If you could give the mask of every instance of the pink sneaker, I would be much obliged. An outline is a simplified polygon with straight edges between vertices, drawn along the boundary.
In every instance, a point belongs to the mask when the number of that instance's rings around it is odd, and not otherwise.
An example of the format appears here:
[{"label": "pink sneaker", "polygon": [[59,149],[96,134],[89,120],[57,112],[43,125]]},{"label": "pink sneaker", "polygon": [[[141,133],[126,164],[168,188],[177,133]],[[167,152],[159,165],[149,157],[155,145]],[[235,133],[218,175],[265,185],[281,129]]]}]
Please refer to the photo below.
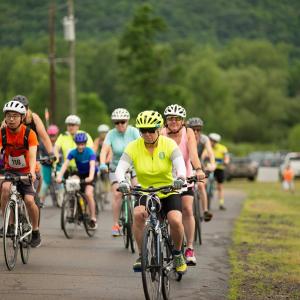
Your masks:
[{"label": "pink sneaker", "polygon": [[196,264],[196,258],[194,253],[194,249],[188,248],[187,248],[185,252],[185,256],[187,265],[190,266],[195,266]]}]

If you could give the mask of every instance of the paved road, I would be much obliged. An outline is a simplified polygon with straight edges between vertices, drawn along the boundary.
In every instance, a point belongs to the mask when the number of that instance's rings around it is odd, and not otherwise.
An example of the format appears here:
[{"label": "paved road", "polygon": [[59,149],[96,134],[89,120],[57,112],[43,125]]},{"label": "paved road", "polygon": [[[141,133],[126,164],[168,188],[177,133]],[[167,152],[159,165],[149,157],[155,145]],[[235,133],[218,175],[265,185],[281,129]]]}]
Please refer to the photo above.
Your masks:
[{"label": "paved road", "polygon": [[[10,272],[6,270],[3,254],[2,245],[0,247],[0,299],[44,299],[124,299],[144,299],[140,274],[132,272],[132,264],[137,257],[123,248],[122,238],[114,238],[110,237],[111,221],[111,212],[108,207],[107,212],[101,213],[98,232],[94,238],[88,238],[83,229],[79,231],[77,236],[72,240],[67,240],[59,228],[59,222],[60,210],[46,206],[43,210],[42,223],[42,231],[43,245],[37,249],[32,249],[29,264],[23,266],[19,257],[15,271]],[[174,282],[172,288],[172,299],[198,299],[210,300],[225,299],[227,295],[229,270],[227,250],[230,243],[230,234],[235,217],[239,214],[242,201],[244,197],[242,193],[227,189],[226,194],[228,211],[223,212],[213,209],[214,217],[210,223],[204,224],[204,242],[201,247],[197,246],[196,251],[198,262],[197,267],[191,267],[180,283]]]}]

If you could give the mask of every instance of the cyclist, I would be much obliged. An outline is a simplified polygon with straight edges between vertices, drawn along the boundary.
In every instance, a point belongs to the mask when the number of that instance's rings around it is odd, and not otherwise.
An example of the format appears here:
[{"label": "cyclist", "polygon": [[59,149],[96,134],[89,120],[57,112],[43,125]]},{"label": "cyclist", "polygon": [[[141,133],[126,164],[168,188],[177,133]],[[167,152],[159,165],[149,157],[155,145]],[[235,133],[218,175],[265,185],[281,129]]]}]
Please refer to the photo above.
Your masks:
[{"label": "cyclist", "polygon": [[216,168],[214,172],[214,175],[217,182],[217,187],[219,203],[219,208],[220,210],[224,210],[226,209],[224,205],[224,192],[223,185],[225,178],[225,168],[229,161],[230,160],[228,150],[224,145],[220,144],[221,138],[220,134],[214,133],[210,133],[209,136],[214,154],[216,163]]},{"label": "cyclist", "polygon": [[[109,177],[111,184],[111,188],[113,196],[112,207],[113,213],[113,217],[112,236],[116,237],[120,235],[121,233],[120,227],[118,222],[119,218],[122,201],[122,194],[117,191],[118,186],[118,182],[115,175],[115,170],[118,164],[120,158],[124,150],[128,143],[138,138],[139,136],[139,131],[132,126],[128,125],[130,117],[129,113],[126,109],[122,108],[116,108],[112,113],[111,117],[112,121],[115,125],[115,128],[110,130],[107,135],[103,143],[100,155],[100,168],[101,172],[108,172],[107,157],[110,151],[112,151],[112,160],[109,167],[110,170]],[[132,174],[133,178],[135,174]],[[132,178],[133,181],[136,179]]]},{"label": "cyclist", "polygon": [[[173,184],[176,188],[181,189],[184,183],[186,176],[185,164],[180,149],[173,140],[161,135],[159,131],[163,124],[162,116],[157,111],[143,111],[137,117],[136,122],[136,126],[140,131],[141,137],[128,144],[119,162],[116,172],[120,190],[125,193],[129,191],[130,187],[127,181],[125,181],[125,172],[132,164],[136,171],[139,184],[144,188],[151,186],[156,187]],[[160,195],[162,206],[162,211],[166,214],[170,226],[171,234],[174,244],[174,264],[177,272],[182,274],[186,272],[187,266],[181,250],[183,239],[184,230],[182,222],[181,203],[180,194],[174,193],[164,195]],[[143,231],[147,216],[145,198],[143,197],[135,202],[134,215],[133,232],[139,249],[139,253],[141,253]],[[141,257],[139,256],[133,266],[134,271],[141,271]],[[177,173],[174,181],[172,173],[173,166]]]},{"label": "cyclist", "polygon": [[[192,168],[192,164],[196,172],[196,174],[199,180],[204,179],[205,175],[202,170],[201,163],[197,154],[197,146],[195,136],[193,132],[190,128],[186,128],[184,123],[186,116],[186,110],[181,106],[177,104],[173,104],[168,106],[167,106],[164,112],[165,122],[165,126],[162,130],[161,133],[175,141],[182,152],[185,163],[187,175],[188,177],[193,175]],[[185,255],[188,265],[196,265],[196,259],[193,246],[195,227],[195,222],[193,210],[193,200],[194,198],[193,185],[189,185],[187,191],[183,191],[181,195],[182,203],[183,224],[186,238],[187,248],[185,252]],[[205,218],[211,217],[206,209],[204,213]]]},{"label": "cyclist", "polygon": [[[102,147],[104,141],[106,136],[110,129],[108,125],[104,124],[102,124],[98,126],[97,130],[99,134],[99,135],[94,141],[94,150],[97,155],[97,159],[100,155],[100,154]],[[107,157],[106,162],[109,163],[111,159],[111,152],[110,155]]]},{"label": "cyclist", "polygon": [[[81,119],[76,115],[70,115],[65,119],[65,123],[67,126],[67,131],[63,133],[61,133],[55,143],[55,156],[59,158],[59,152],[61,151],[63,156],[63,160],[65,161],[70,150],[76,148],[76,144],[74,140],[75,133],[84,132],[84,131],[79,130],[81,123]],[[86,133],[88,138],[87,142],[87,146],[91,148],[93,148],[93,141],[91,137],[88,133]],[[72,160],[69,164],[69,169],[72,170],[76,170],[76,165],[74,160]]]},{"label": "cyclist", "polygon": [[[188,121],[188,127],[190,127],[194,132],[196,138],[198,154],[199,159],[201,159],[203,151],[205,150],[208,156],[209,162],[209,164],[207,164],[206,169],[212,172],[214,171],[216,167],[214,154],[212,148],[210,140],[207,136],[202,133],[202,128],[204,124],[201,118],[195,117],[194,118],[190,118]],[[202,202],[202,206],[205,212],[206,211],[208,210],[208,203],[206,190],[205,185],[203,182],[198,182],[198,185],[200,193],[200,197]],[[211,213],[205,215],[204,218],[205,221],[210,221],[212,217]]]},{"label": "cyclist", "polygon": [[[5,164],[4,168],[7,173],[20,175],[31,174],[33,184],[23,182],[18,186],[21,192],[24,196],[24,200],[27,207],[30,219],[33,227],[31,245],[33,247],[39,247],[41,244],[41,239],[38,226],[39,212],[38,208],[34,201],[35,191],[38,185],[38,182],[36,174],[39,170],[36,161],[37,150],[38,142],[37,137],[34,131],[27,128],[23,123],[26,113],[26,109],[24,105],[17,101],[10,101],[5,104],[3,110],[6,123],[5,134],[4,136],[0,135],[0,143],[1,151],[4,150],[4,158]],[[11,182],[3,181],[1,189],[1,203],[2,213],[4,213],[10,192]]]},{"label": "cyclist", "polygon": [[76,148],[71,150],[68,155],[57,177],[57,182],[61,183],[63,176],[69,165],[71,160],[74,159],[76,163],[79,177],[85,181],[81,188],[84,189],[84,192],[87,198],[90,214],[90,228],[95,230],[97,227],[95,208],[94,192],[96,168],[95,164],[96,158],[95,153],[91,147],[87,147],[87,142],[88,138],[86,133],[82,132],[75,134],[74,140],[77,146]]},{"label": "cyclist", "polygon": [[[41,189],[39,195],[42,203],[44,203],[46,196],[47,191],[51,183],[52,165],[52,163],[43,162],[42,164],[41,162],[42,172],[42,184]],[[55,125],[53,124],[48,127],[47,132],[51,141],[53,149],[59,133],[59,128]],[[40,148],[40,153],[41,157],[44,157],[48,155],[48,154],[45,148],[44,144],[41,143]],[[59,163],[56,167],[60,168],[59,167]],[[61,202],[57,204],[61,205]]]}]

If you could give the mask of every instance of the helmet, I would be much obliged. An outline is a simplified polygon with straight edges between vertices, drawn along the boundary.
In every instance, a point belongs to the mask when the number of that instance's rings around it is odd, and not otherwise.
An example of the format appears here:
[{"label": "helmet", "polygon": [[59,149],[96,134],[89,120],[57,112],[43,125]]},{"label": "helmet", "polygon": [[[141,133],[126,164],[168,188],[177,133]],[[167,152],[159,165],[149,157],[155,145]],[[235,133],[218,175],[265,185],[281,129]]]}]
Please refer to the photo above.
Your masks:
[{"label": "helmet", "polygon": [[211,133],[210,132],[209,137],[212,141],[218,142],[216,143],[220,142],[221,138],[221,136],[219,134],[215,133]]},{"label": "helmet", "polygon": [[163,119],[161,115],[161,114],[156,111],[148,110],[150,111],[144,111],[138,114],[137,118],[136,119],[136,127],[139,128],[159,128],[163,126]]},{"label": "helmet", "polygon": [[109,127],[109,126],[105,124],[100,124],[102,125],[99,125],[97,129],[98,133],[104,132],[108,132],[110,128]]},{"label": "helmet", "polygon": [[24,105],[18,101],[13,101],[13,100],[6,103],[3,108],[3,112],[6,113],[8,111],[12,111],[20,113],[21,115],[25,115],[26,113],[26,109]]},{"label": "helmet", "polygon": [[47,133],[50,135],[57,135],[59,132],[59,128],[55,125],[53,124],[49,126],[47,130]]},{"label": "helmet", "polygon": [[75,134],[75,135],[74,139],[75,143],[86,143],[88,138],[86,134],[87,133],[82,132]]},{"label": "helmet", "polygon": [[194,118],[190,118],[188,121],[188,126],[191,127],[202,127],[204,123],[203,122],[201,118],[195,117]]},{"label": "helmet", "polygon": [[179,117],[185,118],[186,116],[186,110],[181,106],[177,104],[173,104],[168,106],[167,106],[164,112],[164,116],[181,116]]},{"label": "helmet", "polygon": [[22,95],[17,95],[13,97],[12,100],[12,101],[16,101],[20,102],[27,108],[29,106],[29,102],[27,98],[28,97],[26,97]]},{"label": "helmet", "polygon": [[65,120],[65,124],[71,124],[80,125],[81,123],[81,121],[79,117],[75,115],[69,115]]},{"label": "helmet", "polygon": [[116,120],[128,120],[130,119],[130,115],[128,111],[126,109],[122,108],[117,108],[119,109],[115,109],[112,113],[111,118],[113,121]]}]

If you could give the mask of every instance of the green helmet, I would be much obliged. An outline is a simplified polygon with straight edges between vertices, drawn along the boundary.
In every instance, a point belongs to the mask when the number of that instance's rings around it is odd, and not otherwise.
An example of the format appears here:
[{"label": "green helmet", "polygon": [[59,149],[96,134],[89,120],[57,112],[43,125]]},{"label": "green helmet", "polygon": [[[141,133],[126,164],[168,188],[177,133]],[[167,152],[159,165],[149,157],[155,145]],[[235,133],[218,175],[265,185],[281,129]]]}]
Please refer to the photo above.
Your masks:
[{"label": "green helmet", "polygon": [[137,118],[136,119],[136,127],[139,128],[161,128],[163,125],[163,119],[161,115],[161,114],[156,111],[148,110],[149,111],[144,111],[138,114]]}]

